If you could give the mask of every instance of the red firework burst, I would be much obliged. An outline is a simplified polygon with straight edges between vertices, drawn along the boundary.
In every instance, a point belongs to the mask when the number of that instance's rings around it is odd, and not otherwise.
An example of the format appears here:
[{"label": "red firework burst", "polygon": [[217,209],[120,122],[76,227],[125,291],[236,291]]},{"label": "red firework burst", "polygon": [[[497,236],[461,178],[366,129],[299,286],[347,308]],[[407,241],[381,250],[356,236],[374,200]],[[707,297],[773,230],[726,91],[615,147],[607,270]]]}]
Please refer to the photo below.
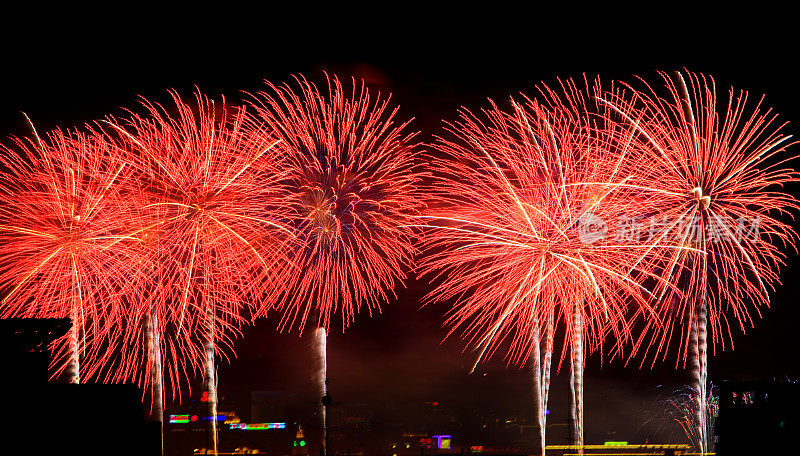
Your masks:
[{"label": "red firework burst", "polygon": [[545,448],[545,425],[555,333],[563,325],[562,361],[570,352],[571,406],[575,443],[583,445],[583,369],[586,343],[590,351],[601,347],[606,334],[613,334],[615,340],[626,340],[630,335],[628,307],[631,303],[644,314],[649,313],[648,292],[641,283],[657,279],[646,255],[650,246],[608,234],[609,225],[626,213],[636,213],[645,204],[635,196],[636,186],[633,175],[619,172],[628,152],[611,141],[617,126],[610,120],[591,115],[595,108],[589,94],[601,93],[599,79],[592,88],[579,89],[575,82],[560,83],[559,91],[541,86],[542,103],[524,97],[522,105],[511,99],[512,111],[501,111],[494,103],[479,116],[463,110],[459,121],[447,127],[452,139],[439,138],[434,147],[440,155],[430,156],[432,183],[427,189],[432,201],[422,227],[427,230],[422,271],[440,282],[426,297],[427,302],[455,301],[446,322],[449,336],[459,331],[469,346],[476,346],[480,353],[473,368],[486,356],[490,356],[506,342],[511,348],[505,353],[508,363],[522,364],[531,356],[541,449]]},{"label": "red firework burst", "polygon": [[389,98],[372,100],[364,85],[358,88],[354,80],[352,94],[348,95],[337,78],[327,78],[327,91],[323,92],[302,77],[296,78],[297,86],[268,84],[268,90],[254,94],[251,104],[254,109],[253,127],[276,134],[287,163],[285,185],[287,191],[279,201],[282,206],[289,209],[287,221],[299,241],[289,254],[301,271],[286,290],[281,329],[298,324],[301,331],[313,309],[319,313],[319,323],[327,328],[334,313],[341,310],[343,327],[347,327],[364,304],[370,314],[394,294],[393,288],[404,280],[414,252],[411,241],[413,216],[419,210],[413,160],[415,133],[404,133],[408,122],[395,126],[396,109],[389,111]]},{"label": "red firework burst", "polygon": [[635,174],[643,197],[651,200],[660,228],[654,234],[653,242],[661,245],[690,246],[694,249],[664,249],[659,251],[660,272],[666,280],[656,290],[660,320],[645,318],[645,331],[633,350],[665,355],[674,341],[680,352],[678,359],[686,359],[689,347],[698,342],[704,350],[706,315],[711,329],[713,347],[732,345],[731,328],[737,326],[745,330],[769,303],[768,293],[779,283],[778,272],[785,259],[784,249],[792,244],[795,234],[783,218],[798,207],[796,200],[779,188],[797,180],[800,174],[786,166],[786,149],[792,142],[771,110],[762,108],[762,99],[750,104],[748,93],[730,89],[726,106],[718,113],[716,88],[713,79],[701,74],[687,73],[687,77],[662,73],[663,91],[642,81],[642,90],[602,96],[602,103],[608,107],[607,114],[625,125],[618,140],[629,145],[630,159],[622,165],[623,171]]},{"label": "red firework burst", "polygon": [[[206,381],[214,380],[214,355],[227,356],[242,325],[248,322],[254,310],[271,305],[277,292],[273,286],[284,272],[283,245],[291,236],[285,224],[278,222],[281,212],[271,201],[280,193],[278,182],[283,176],[276,146],[279,140],[266,133],[246,135],[243,127],[244,111],[221,104],[217,105],[199,93],[195,97],[196,106],[191,106],[172,93],[174,107],[171,111],[158,104],[144,101],[145,115],[132,114],[126,121],[108,120],[109,132],[115,134],[125,155],[132,164],[136,178],[126,190],[130,203],[142,209],[143,215],[135,231],[146,259],[144,281],[137,285],[137,311],[130,316],[129,329],[120,348],[119,367],[113,372],[117,379],[135,376],[144,384],[158,380],[150,370],[160,368],[156,359],[163,356],[164,376],[171,383],[173,395],[179,396],[181,384],[189,371],[200,371],[204,366]],[[148,353],[148,345],[161,351]],[[146,370],[140,367],[150,357]]]},{"label": "red firework burst", "polygon": [[629,197],[634,186],[629,175],[618,171],[624,155],[606,140],[610,129],[616,128],[612,122],[596,123],[588,93],[599,93],[599,85],[581,90],[572,81],[562,84],[559,91],[541,88],[542,103],[524,97],[522,105],[512,99],[509,113],[493,104],[479,116],[463,109],[459,121],[446,127],[452,139],[439,138],[434,148],[441,154],[430,158],[433,183],[427,188],[432,198],[426,221],[426,253],[421,271],[441,281],[427,297],[428,303],[455,299],[456,305],[448,317],[449,335],[459,331],[470,346],[480,348],[479,362],[485,354],[491,355],[505,340],[511,344],[506,356],[509,363],[523,364],[540,336],[552,351],[552,335],[560,320],[566,329],[564,349],[572,346],[585,335],[590,347],[598,347],[609,330],[622,340],[629,335],[626,313],[631,300],[647,310],[646,292],[640,281],[654,278],[642,256],[648,247],[618,239],[605,230],[622,214],[637,210],[639,200]]},{"label": "red firework burst", "polygon": [[56,376],[71,364],[68,374],[72,383],[94,376],[103,365],[107,354],[100,346],[124,313],[123,295],[129,291],[137,260],[136,241],[128,231],[136,215],[130,206],[122,202],[119,189],[126,181],[130,171],[101,136],[56,130],[41,138],[35,132],[32,139],[14,138],[12,147],[2,147],[0,159],[3,169],[0,179],[0,288],[4,291],[0,307],[0,317],[45,318],[69,318],[73,321],[72,331],[58,342],[53,362]]}]

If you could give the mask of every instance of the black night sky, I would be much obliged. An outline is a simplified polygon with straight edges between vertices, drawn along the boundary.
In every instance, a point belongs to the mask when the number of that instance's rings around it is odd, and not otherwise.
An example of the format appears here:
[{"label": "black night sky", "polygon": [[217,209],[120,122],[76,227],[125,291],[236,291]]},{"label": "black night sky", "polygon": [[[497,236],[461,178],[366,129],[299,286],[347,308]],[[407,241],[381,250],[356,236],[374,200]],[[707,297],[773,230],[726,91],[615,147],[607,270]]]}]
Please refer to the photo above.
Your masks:
[{"label": "black night sky", "polygon": [[[660,24],[618,18],[612,23],[590,15],[582,20],[545,11],[520,19],[521,11],[497,11],[491,15],[468,18],[424,11],[376,14],[377,19],[320,15],[312,21],[302,11],[244,11],[234,14],[195,10],[190,14],[180,11],[147,13],[123,11],[97,19],[89,12],[42,18],[36,12],[3,14],[2,21],[10,23],[0,31],[0,136],[29,134],[20,110],[28,114],[40,130],[78,125],[136,105],[138,95],[165,101],[167,87],[189,94],[195,85],[210,95],[238,100],[240,90],[258,90],[263,79],[280,82],[299,72],[318,80],[324,70],[344,78],[363,78],[371,88],[391,92],[402,117],[415,117],[414,125],[426,141],[441,128],[441,119],[453,119],[459,106],[484,107],[486,96],[499,100],[522,91],[531,92],[536,82],[588,74],[614,80],[684,68],[713,74],[719,88],[730,86],[768,95],[765,101],[790,122],[790,133],[800,125],[800,87],[795,67],[797,39],[781,23],[741,24],[758,21],[744,12],[735,20],[677,14]],[[336,326],[328,340],[329,392],[340,408],[366,402],[378,417],[382,408],[434,400],[466,413],[532,416],[531,383],[525,369],[506,367],[501,359],[493,359],[468,375],[475,355],[455,339],[442,342],[445,304],[421,308],[420,299],[429,287],[411,277],[406,288],[397,290],[398,299],[387,304],[380,315],[363,315],[344,333]],[[659,395],[690,380],[673,358],[650,369],[601,359],[596,355],[586,360],[586,442],[615,439],[635,441],[679,439],[676,429],[641,424],[656,410]],[[247,417],[251,391],[278,390],[296,395],[311,416],[315,394],[310,334],[277,334],[274,321],[261,319],[237,344],[237,357],[220,369],[220,395]],[[800,280],[798,257],[790,253],[789,266],[782,271],[783,285],[772,296],[772,307],[748,334],[735,336],[736,350],[717,353],[710,361],[711,381],[800,379],[797,291]],[[550,398],[552,423],[565,422],[568,412],[568,366],[554,378]],[[788,15],[776,10],[770,17]]]}]

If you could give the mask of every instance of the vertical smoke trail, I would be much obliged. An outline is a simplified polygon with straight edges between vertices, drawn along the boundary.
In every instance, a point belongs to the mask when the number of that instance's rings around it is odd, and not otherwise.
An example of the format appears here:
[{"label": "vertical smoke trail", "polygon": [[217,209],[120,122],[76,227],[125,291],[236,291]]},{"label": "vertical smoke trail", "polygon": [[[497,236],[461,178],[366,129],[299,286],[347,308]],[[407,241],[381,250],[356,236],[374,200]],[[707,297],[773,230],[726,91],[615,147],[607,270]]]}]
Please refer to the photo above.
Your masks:
[{"label": "vertical smoke trail", "polygon": [[[573,334],[571,359],[571,411],[573,423],[573,430],[574,444],[583,446],[584,442],[583,427],[583,327],[582,310],[581,306],[575,306],[575,311],[573,317]],[[581,448],[578,453],[583,455],[583,449]]]},{"label": "vertical smoke trail", "polygon": [[539,438],[540,454],[545,455],[545,417],[542,411],[542,403],[546,401],[542,396],[542,382],[541,357],[538,325],[534,321],[534,328],[532,338],[533,349],[532,347],[531,372],[533,377],[534,389],[534,399],[536,414],[536,421],[539,428]]},{"label": "vertical smoke trail", "polygon": [[319,370],[317,374],[320,398],[320,410],[322,435],[321,450],[321,455],[326,456],[327,452],[327,360],[327,333],[324,327],[318,327],[315,332],[316,345]]},{"label": "vertical smoke trail", "polygon": [[79,344],[79,339],[77,325],[78,321],[77,314],[77,309],[73,306],[72,317],[72,325],[70,331],[70,357],[68,362],[67,371],[68,379],[69,383],[76,384],[80,383],[80,364],[79,357],[80,353]]},{"label": "vertical smoke trail", "polygon": [[707,312],[704,298],[702,300],[693,319],[690,350],[693,386],[696,396],[695,412],[697,417],[696,424],[697,448],[700,453],[704,453],[708,451],[707,419],[707,412],[708,408],[707,399]]},{"label": "vertical smoke trail", "polygon": [[163,416],[164,412],[163,405],[163,388],[162,365],[162,359],[160,347],[160,337],[158,329],[158,320],[154,307],[146,318],[145,325],[145,334],[148,353],[148,360],[150,377],[151,395],[151,416],[155,418],[161,425],[161,452],[163,455],[163,445],[164,425]]},{"label": "vertical smoke trail", "polygon": [[214,455],[218,455],[218,445],[217,424],[216,420],[217,412],[217,395],[214,340],[214,325],[213,318],[209,314],[207,325],[207,337],[205,343],[206,367],[205,377],[208,396],[208,414],[210,433],[210,444]]},{"label": "vertical smoke trail", "polygon": [[550,370],[552,358],[553,340],[552,326],[548,325],[547,330],[547,334],[545,343],[544,358],[542,363],[541,374],[540,376],[541,380],[540,389],[541,387],[540,397],[542,398],[541,402],[542,430],[541,428],[542,438],[542,455],[545,455],[545,435],[547,411],[547,407],[549,395],[550,377]]},{"label": "vertical smoke trail", "polygon": [[707,393],[707,332],[707,311],[704,300],[699,314],[698,331],[698,349],[701,369],[699,379],[700,390],[699,390],[700,427],[702,431],[701,437],[702,445],[702,452],[707,452],[709,447],[708,442],[709,437],[707,434],[707,417],[708,406],[707,402],[708,398]]},{"label": "vertical smoke trail", "polygon": [[549,394],[550,374],[550,366],[552,358],[552,347],[553,339],[552,332],[548,329],[545,341],[545,348],[543,353],[541,349],[540,332],[538,321],[534,322],[531,374],[533,375],[534,391],[534,398],[537,416],[537,423],[539,427],[539,450],[541,455],[545,455],[546,439],[546,430],[547,406]]}]

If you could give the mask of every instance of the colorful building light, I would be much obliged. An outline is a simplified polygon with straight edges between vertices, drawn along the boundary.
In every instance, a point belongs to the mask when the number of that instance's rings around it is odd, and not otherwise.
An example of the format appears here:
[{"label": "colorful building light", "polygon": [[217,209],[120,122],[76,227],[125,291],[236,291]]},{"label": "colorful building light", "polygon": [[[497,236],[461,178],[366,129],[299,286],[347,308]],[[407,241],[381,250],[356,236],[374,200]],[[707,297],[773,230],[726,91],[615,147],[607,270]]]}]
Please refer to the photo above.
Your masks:
[{"label": "colorful building light", "polygon": [[247,429],[252,430],[258,430],[279,429],[285,429],[286,423],[280,422],[282,423],[251,423],[247,424]]},{"label": "colorful building light", "polygon": [[[692,448],[686,444],[627,444],[627,442],[618,442],[618,445],[613,445],[615,449],[636,450],[680,450],[685,452]],[[548,445],[544,448],[547,450],[600,450],[608,449],[610,445],[596,445],[591,444],[587,445]]]},{"label": "colorful building light", "polygon": [[433,435],[432,438],[433,439],[437,440],[437,449],[449,449],[451,444],[451,435]]},{"label": "colorful building light", "polygon": [[169,422],[171,424],[184,424],[189,423],[189,415],[170,415]]},{"label": "colorful building light", "polygon": [[229,428],[233,430],[258,430],[281,429],[286,429],[286,422],[264,423],[239,423],[230,423]]},{"label": "colorful building light", "polygon": [[624,446],[628,445],[628,442],[626,441],[608,441],[604,442],[605,447],[606,446]]}]

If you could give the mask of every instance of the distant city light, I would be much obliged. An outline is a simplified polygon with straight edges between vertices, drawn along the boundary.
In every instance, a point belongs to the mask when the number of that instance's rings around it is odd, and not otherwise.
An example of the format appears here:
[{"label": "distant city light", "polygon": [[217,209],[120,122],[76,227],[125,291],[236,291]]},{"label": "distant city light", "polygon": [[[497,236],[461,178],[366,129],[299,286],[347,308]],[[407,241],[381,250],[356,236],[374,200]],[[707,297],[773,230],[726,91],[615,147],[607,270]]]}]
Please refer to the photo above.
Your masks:
[{"label": "distant city light", "polygon": [[170,415],[169,422],[171,424],[184,424],[189,423],[189,415]]},{"label": "distant city light", "polygon": [[451,435],[433,435],[432,438],[437,440],[437,449],[449,449],[451,444]]},{"label": "distant city light", "polygon": [[[196,422],[200,418],[196,415],[187,415],[170,415],[170,420],[168,421],[172,424],[185,424],[191,422]],[[217,415],[213,417],[202,417],[202,421],[226,421],[226,415]]]},{"label": "distant city light", "polygon": [[286,429],[286,422],[262,423],[239,423],[230,423],[230,429],[235,430],[258,430],[281,429]]},{"label": "distant city light", "polygon": [[247,424],[247,429],[253,430],[280,429],[285,429],[286,426],[286,422],[275,422],[273,423],[251,423]]},{"label": "distant city light", "polygon": [[583,445],[548,445],[544,448],[547,450],[601,450],[606,449],[610,446],[616,446],[623,447],[627,450],[633,450],[637,449],[646,450],[680,450],[684,452],[688,451],[691,447],[686,444],[628,444],[628,442],[612,442],[612,445],[608,445],[608,441],[605,445],[595,445],[591,444]]}]

